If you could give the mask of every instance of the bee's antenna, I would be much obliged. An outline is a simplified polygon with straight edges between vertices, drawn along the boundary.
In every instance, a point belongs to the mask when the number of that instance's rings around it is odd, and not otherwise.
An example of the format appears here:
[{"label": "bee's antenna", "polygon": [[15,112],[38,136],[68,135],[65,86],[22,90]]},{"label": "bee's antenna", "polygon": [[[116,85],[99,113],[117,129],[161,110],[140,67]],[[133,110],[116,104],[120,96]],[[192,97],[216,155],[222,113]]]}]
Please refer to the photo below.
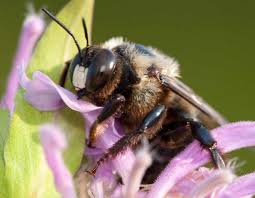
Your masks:
[{"label": "bee's antenna", "polygon": [[47,10],[43,8],[42,7],[42,11],[45,13],[59,25],[72,37],[76,45],[81,59],[82,59],[82,55],[81,48],[78,43],[75,37],[71,31],[60,21],[52,14]]},{"label": "bee's antenna", "polygon": [[85,57],[84,55],[85,59],[86,59],[88,52],[89,41],[87,27],[85,21],[84,17],[83,19],[82,17],[82,22],[85,36],[86,40],[86,46]]},{"label": "bee's antenna", "polygon": [[83,19],[82,17],[82,22],[85,36],[86,40],[86,44],[87,48],[89,45],[89,41],[87,27],[85,21],[84,17]]}]

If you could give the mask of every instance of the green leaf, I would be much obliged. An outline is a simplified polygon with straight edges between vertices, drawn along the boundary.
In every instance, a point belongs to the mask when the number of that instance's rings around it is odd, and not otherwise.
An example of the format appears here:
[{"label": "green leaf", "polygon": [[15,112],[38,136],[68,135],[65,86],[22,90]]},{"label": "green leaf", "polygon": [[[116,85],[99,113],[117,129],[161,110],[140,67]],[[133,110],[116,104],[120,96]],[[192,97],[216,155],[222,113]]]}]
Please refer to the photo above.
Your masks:
[{"label": "green leaf", "polygon": [[[68,138],[69,146],[65,153],[65,161],[70,170],[74,172],[78,167],[83,154],[84,144],[84,125],[83,120],[80,114],[67,108],[54,112],[40,112],[25,101],[23,97],[23,90],[19,90],[16,97],[16,102],[15,111],[12,118],[6,143],[4,147],[4,170],[5,180],[3,181],[4,185],[0,187],[5,190],[5,197],[19,197],[23,198],[32,197],[59,197],[59,194],[55,190],[53,178],[45,160],[39,139],[38,130],[41,125],[47,122],[53,122],[60,126],[65,132]],[[39,70],[47,74],[56,82],[57,82],[64,66],[64,62],[72,58],[77,53],[77,49],[71,37],[61,28],[53,22],[52,22],[39,42],[29,65],[28,73],[29,77],[34,71]],[[94,0],[73,0],[69,2],[57,16],[76,36],[82,48],[86,44],[81,21],[82,17],[85,17],[89,32],[91,31],[92,17]]]},{"label": "green leaf", "polygon": [[[6,186],[4,178],[5,176],[5,171],[4,169],[5,165],[3,151],[4,153],[4,148],[8,134],[9,124],[10,120],[9,111],[6,109],[1,109],[0,107],[0,127],[1,125],[0,132],[0,186]],[[0,191],[0,197],[6,197],[6,189],[4,189]]]},{"label": "green leaf", "polygon": [[4,158],[3,154],[4,148],[8,134],[9,124],[10,121],[9,112],[7,109],[1,109],[0,107],[0,127],[1,125],[0,132],[0,155],[1,153],[0,160],[0,176],[3,170],[4,164]]}]

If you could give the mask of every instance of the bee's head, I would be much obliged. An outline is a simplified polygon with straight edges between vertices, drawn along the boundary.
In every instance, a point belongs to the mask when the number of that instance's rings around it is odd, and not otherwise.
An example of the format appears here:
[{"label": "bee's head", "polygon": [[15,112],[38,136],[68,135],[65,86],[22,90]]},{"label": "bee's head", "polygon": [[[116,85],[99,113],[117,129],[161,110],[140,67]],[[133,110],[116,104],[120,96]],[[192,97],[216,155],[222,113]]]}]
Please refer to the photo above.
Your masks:
[{"label": "bee's head", "polygon": [[72,83],[76,90],[86,89],[87,92],[93,93],[96,91],[101,89],[111,78],[114,72],[115,67],[116,63],[116,58],[114,54],[111,50],[105,49],[98,47],[90,46],[92,47],[85,48],[82,52],[82,58],[79,53],[76,55],[71,63],[70,68],[70,75]]},{"label": "bee's head", "polygon": [[96,46],[89,46],[89,42],[87,29],[84,18],[82,22],[86,40],[87,47],[82,50],[72,32],[60,21],[52,14],[46,9],[41,9],[59,25],[72,37],[76,45],[78,50],[78,54],[73,59],[69,68],[70,72],[71,78],[72,83],[76,90],[78,91],[82,90],[88,93],[92,94],[96,91],[101,89],[111,78],[114,72],[115,67],[116,63],[116,58],[114,54],[111,50],[106,49]]}]

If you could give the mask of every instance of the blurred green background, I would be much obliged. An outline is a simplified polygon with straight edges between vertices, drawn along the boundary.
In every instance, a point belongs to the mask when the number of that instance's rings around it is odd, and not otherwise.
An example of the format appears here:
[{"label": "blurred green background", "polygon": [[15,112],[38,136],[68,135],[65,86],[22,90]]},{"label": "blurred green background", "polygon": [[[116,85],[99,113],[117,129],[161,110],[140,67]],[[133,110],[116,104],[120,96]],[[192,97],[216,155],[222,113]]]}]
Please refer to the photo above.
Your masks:
[{"label": "blurred green background", "polygon": [[[227,0],[223,1],[217,0],[212,1],[204,0],[182,1],[178,0],[160,1],[133,0],[125,1],[116,1],[112,0],[102,1],[97,0],[95,6],[95,10],[93,30],[93,42],[98,43],[102,42],[114,36],[124,36],[130,40],[155,47],[174,57],[180,62],[183,80],[195,90],[200,95],[221,112],[229,121],[248,120],[255,120],[254,104],[255,98],[254,86],[255,82],[255,60],[254,56],[255,46],[255,1],[249,0],[244,1],[238,0]],[[0,24],[1,24],[0,39],[0,63],[1,67],[0,78],[0,95],[4,93],[6,79],[8,75],[18,40],[20,30],[26,11],[27,1],[20,0],[11,3],[8,1],[1,1]],[[240,157],[239,161],[246,161],[248,162],[237,171],[241,174],[245,172],[254,170],[255,166],[255,149],[251,148],[235,152],[234,154]],[[36,9],[46,6],[50,10],[55,13],[68,1],[64,0],[36,0],[32,2]]]}]

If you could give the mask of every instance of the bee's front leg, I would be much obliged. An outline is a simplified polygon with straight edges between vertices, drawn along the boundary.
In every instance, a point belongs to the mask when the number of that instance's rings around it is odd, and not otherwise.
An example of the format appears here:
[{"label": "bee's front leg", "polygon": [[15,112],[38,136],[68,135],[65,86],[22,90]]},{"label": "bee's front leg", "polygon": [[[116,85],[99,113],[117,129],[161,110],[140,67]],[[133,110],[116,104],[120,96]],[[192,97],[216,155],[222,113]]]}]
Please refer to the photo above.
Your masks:
[{"label": "bee's front leg", "polygon": [[108,150],[97,162],[96,165],[92,171],[87,171],[94,175],[98,167],[103,163],[110,158],[114,158],[115,157],[120,153],[127,149],[129,147],[133,147],[140,143],[143,138],[151,139],[151,138],[155,136],[156,132],[160,129],[164,120],[166,116],[166,110],[167,110],[166,106],[162,105],[158,105],[150,112],[147,115],[144,119],[140,126],[134,132],[130,133],[129,133],[124,136],[119,140],[110,148]]},{"label": "bee's front leg", "polygon": [[72,61],[67,61],[66,63],[65,61],[65,66],[61,74],[61,76],[59,81],[59,85],[62,87],[66,86],[65,85],[66,79],[68,72],[71,62]]},{"label": "bee's front leg", "polygon": [[92,125],[90,129],[90,133],[88,146],[92,146],[97,138],[103,131],[103,125],[107,119],[111,117],[112,116],[119,116],[122,112],[122,108],[125,102],[125,98],[123,95],[117,94],[118,95],[114,95],[106,104],[100,114]]}]

